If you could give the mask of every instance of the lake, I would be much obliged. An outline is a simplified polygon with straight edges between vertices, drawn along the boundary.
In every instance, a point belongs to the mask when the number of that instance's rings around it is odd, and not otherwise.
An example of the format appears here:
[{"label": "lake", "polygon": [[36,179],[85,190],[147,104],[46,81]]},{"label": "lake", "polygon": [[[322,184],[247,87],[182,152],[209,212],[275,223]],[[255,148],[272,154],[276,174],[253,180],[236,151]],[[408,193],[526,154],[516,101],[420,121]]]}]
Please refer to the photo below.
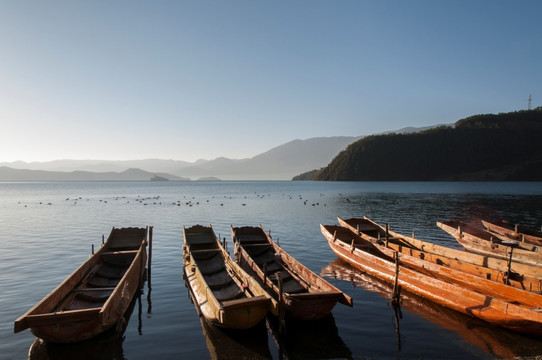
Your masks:
[{"label": "lake", "polygon": [[[145,283],[143,295],[136,301],[123,339],[59,348],[49,347],[41,351],[52,357],[68,354],[66,358],[149,359],[269,358],[274,359],[385,359],[394,358],[411,359],[487,359],[542,355],[542,340],[496,328],[404,293],[400,317],[390,305],[390,286],[349,267],[337,259],[320,232],[319,224],[337,224],[337,215],[344,218],[367,216],[382,223],[390,223],[393,230],[410,235],[414,230],[417,238],[459,248],[455,240],[435,225],[436,221],[482,218],[503,218],[538,230],[542,225],[542,183],[365,182],[218,181],[213,182],[194,181],[190,182],[78,182],[56,183],[0,183],[0,290],[0,359],[25,359],[35,339],[29,330],[13,335],[13,321],[39,301],[89,257],[92,245],[99,246],[103,234],[106,238],[112,227],[153,226],[151,289]],[[355,307],[336,306],[331,317],[315,323],[288,323],[286,337],[276,339],[272,320],[246,332],[226,331],[209,326],[199,318],[182,279],[182,226],[212,224],[216,234],[226,238],[231,250],[230,226],[261,225],[293,256],[353,298]],[[36,344],[32,354],[40,353]]]}]

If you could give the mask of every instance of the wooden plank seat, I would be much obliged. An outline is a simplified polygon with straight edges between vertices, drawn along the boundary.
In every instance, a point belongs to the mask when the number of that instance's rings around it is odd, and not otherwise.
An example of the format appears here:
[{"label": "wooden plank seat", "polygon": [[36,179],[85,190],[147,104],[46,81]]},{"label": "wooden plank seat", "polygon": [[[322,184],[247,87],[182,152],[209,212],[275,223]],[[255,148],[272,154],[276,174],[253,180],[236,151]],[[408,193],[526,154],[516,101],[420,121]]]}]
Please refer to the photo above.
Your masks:
[{"label": "wooden plank seat", "polygon": [[216,249],[216,244],[215,240],[211,237],[209,233],[194,233],[192,234],[187,234],[185,240],[186,244],[190,247],[191,251],[197,250],[210,249]]},{"label": "wooden plank seat", "polygon": [[266,238],[262,236],[257,234],[253,235],[247,235],[239,234],[238,237],[239,240],[243,246],[252,244],[263,243],[267,243],[267,239]]}]

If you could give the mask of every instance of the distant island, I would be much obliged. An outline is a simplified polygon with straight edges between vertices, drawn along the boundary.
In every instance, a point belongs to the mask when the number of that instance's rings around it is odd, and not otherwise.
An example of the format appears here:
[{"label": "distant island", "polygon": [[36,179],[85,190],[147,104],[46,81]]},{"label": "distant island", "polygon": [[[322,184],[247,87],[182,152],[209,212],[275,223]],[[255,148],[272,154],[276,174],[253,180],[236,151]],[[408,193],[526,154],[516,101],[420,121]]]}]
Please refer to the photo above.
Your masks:
[{"label": "distant island", "polygon": [[156,175],[152,176],[150,180],[153,181],[169,181],[169,179],[168,178]]},{"label": "distant island", "polygon": [[180,181],[188,181],[189,179],[163,173],[155,174],[138,169],[132,168],[119,172],[103,172],[73,171],[69,172],[59,171],[30,170],[26,169],[15,169],[4,166],[0,166],[0,181],[15,181],[19,182],[32,181],[45,181],[49,182],[64,181],[167,181],[171,180]]},{"label": "distant island", "polygon": [[378,135],[366,137],[351,144],[336,156],[327,167],[307,172],[293,178],[293,180],[344,181],[542,181],[542,107],[532,110],[495,114],[476,115],[457,121],[453,127],[444,126],[415,133]]},{"label": "distant island", "polygon": [[215,177],[201,177],[203,178],[199,178],[198,181],[222,181],[219,178]]}]

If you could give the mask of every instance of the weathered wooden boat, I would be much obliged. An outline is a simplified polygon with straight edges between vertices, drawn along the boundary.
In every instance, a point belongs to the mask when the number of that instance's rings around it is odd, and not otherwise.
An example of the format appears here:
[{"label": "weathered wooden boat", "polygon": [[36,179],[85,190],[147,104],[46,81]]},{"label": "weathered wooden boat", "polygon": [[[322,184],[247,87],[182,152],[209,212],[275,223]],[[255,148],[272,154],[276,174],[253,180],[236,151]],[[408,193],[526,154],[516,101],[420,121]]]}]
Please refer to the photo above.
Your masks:
[{"label": "weathered wooden boat", "polygon": [[143,283],[147,256],[146,249],[148,236],[152,236],[152,228],[113,228],[108,238],[98,251],[94,254],[57,287],[36,305],[15,321],[14,329],[16,333],[28,328],[38,337],[46,341],[61,343],[71,343],[89,339],[119,324],[132,299]]},{"label": "weathered wooden boat", "polygon": [[540,246],[542,245],[542,231],[536,231],[525,228],[519,225],[514,225],[507,221],[503,220],[497,221],[493,221],[481,220],[482,224],[487,230],[505,240],[512,240],[529,243]]},{"label": "weathered wooden boat", "polygon": [[445,221],[436,223],[439,227],[451,235],[468,251],[485,255],[496,257],[507,260],[512,256],[512,261],[538,266],[542,266],[542,255],[541,248],[535,245],[513,241],[505,241],[488,232],[460,221]]},{"label": "weathered wooden boat", "polygon": [[348,296],[302,264],[282,249],[261,226],[255,227],[231,227],[231,234],[235,247],[236,258],[249,273],[258,279],[275,300],[284,302],[285,317],[307,320],[314,320],[322,318],[330,313],[338,301],[339,302],[352,307],[352,299]]},{"label": "weathered wooden boat", "polygon": [[[501,328],[492,326],[488,323],[442,306],[405,290],[401,295],[401,309],[407,311],[425,319],[441,327],[455,332],[465,340],[477,346],[486,352],[500,359],[531,358],[541,353],[542,345],[538,339],[527,337],[522,334],[511,332]],[[393,296],[393,285],[367,273],[362,272],[337,257],[321,270],[322,276],[338,279],[346,281],[354,287],[358,286],[364,289],[377,294],[386,299],[390,300]],[[405,318],[400,323],[405,323],[409,320]],[[395,331],[399,331],[398,325]]]},{"label": "weathered wooden boat", "polygon": [[217,238],[211,226],[196,225],[188,228],[183,227],[183,253],[184,265],[183,270],[185,280],[197,309],[203,317],[213,325],[233,329],[248,329],[261,322],[268,312],[277,313],[277,305],[265,290],[232,259]]},{"label": "weathered wooden boat", "polygon": [[[535,335],[542,335],[542,295],[487,281],[488,289],[469,286],[468,282],[473,281],[474,276],[464,273],[465,281],[461,283],[442,280],[447,276],[453,278],[452,272],[441,266],[428,263],[428,270],[439,276],[426,274],[403,262],[408,257],[403,254],[398,254],[396,259],[390,257],[384,249],[364,239],[345,227],[329,225],[321,225],[321,231],[328,241],[329,246],[340,258],[354,266],[385,281],[398,284],[401,288],[452,309],[486,321],[491,324],[524,333]],[[507,292],[499,293],[503,289],[496,290],[495,285],[505,288]]]},{"label": "weathered wooden boat", "polygon": [[[497,297],[517,298],[519,300],[526,298],[531,302],[531,293],[509,286],[508,282],[498,281],[493,281],[487,278],[483,275],[493,273],[490,269],[468,266],[471,264],[465,264],[461,263],[456,260],[419,251],[411,248],[405,249],[403,245],[393,244],[394,239],[388,236],[388,241],[381,239],[380,234],[385,235],[389,235],[379,227],[367,220],[364,227],[358,225],[357,229],[363,229],[353,233],[362,239],[370,242],[376,250],[390,258],[395,258],[396,254],[402,264],[427,275],[477,291]],[[395,240],[404,242],[403,238],[399,237]],[[542,295],[538,298],[542,303]],[[378,238],[374,234],[379,234]]]},{"label": "weathered wooden boat", "polygon": [[360,218],[342,219],[339,216],[338,221],[341,226],[348,228],[355,233],[376,244],[382,245],[399,252],[427,261],[471,274],[482,278],[509,285],[525,290],[542,293],[542,268],[517,262],[509,265],[507,261],[434,244],[407,236],[391,231],[389,224],[383,226],[366,217]]}]

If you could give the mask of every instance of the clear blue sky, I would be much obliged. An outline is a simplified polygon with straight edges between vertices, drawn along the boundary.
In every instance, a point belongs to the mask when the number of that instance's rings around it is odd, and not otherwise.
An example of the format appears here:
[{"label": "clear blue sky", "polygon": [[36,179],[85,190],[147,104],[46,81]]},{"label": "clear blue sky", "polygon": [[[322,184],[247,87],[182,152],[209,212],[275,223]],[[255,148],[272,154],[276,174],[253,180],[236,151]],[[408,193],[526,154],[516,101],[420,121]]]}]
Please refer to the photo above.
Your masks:
[{"label": "clear blue sky", "polygon": [[452,122],[469,115],[526,110],[530,93],[533,107],[542,105],[542,1],[501,1],[497,0],[421,1],[318,1],[180,1],[50,1],[0,0],[0,161],[43,161],[57,159],[132,159],[155,158],[185,160],[251,157],[292,140],[324,136],[359,136],[411,126],[419,127]]}]

